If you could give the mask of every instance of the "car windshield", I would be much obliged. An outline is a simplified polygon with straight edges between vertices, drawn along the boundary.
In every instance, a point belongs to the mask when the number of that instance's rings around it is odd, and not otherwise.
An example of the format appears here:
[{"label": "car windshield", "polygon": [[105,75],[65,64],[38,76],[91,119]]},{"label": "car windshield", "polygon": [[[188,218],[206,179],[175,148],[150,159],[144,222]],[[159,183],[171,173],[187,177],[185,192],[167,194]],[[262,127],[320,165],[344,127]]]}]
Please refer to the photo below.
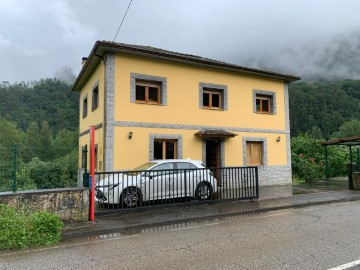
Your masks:
[{"label": "car windshield", "polygon": [[[138,166],[131,170],[134,171],[143,171],[148,169],[153,166],[157,164],[158,163],[152,162],[148,162],[143,164],[139,166]],[[134,174],[136,175],[142,172],[135,172],[137,173],[132,173],[130,174]]]}]

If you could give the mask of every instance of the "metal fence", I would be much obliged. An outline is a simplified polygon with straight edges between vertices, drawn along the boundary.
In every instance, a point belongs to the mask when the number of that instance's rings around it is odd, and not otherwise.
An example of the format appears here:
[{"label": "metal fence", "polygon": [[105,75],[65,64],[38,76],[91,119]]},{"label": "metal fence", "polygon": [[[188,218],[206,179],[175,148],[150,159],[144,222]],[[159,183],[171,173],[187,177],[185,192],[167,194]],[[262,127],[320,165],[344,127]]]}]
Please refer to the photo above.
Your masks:
[{"label": "metal fence", "polygon": [[95,173],[95,192],[96,212],[149,207],[172,204],[189,203],[214,200],[245,199],[254,199],[259,197],[258,172],[256,167],[228,167],[224,168],[198,169],[182,169],[160,170],[110,172],[101,172]]},{"label": "metal fence", "polygon": [[43,189],[67,187],[72,187],[77,186],[78,172],[78,150],[71,148],[58,148],[54,149],[42,148],[32,148],[15,145],[10,148],[0,148],[0,192],[23,190]]}]

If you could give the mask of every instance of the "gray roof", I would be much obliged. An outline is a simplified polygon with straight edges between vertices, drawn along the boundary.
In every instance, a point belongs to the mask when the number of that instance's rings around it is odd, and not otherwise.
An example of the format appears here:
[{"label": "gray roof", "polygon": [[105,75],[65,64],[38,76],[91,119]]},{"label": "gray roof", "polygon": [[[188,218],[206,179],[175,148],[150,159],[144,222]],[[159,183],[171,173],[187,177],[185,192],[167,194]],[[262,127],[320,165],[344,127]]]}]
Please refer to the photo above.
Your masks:
[{"label": "gray roof", "polygon": [[97,41],[94,46],[80,72],[72,88],[73,91],[79,91],[96,66],[108,52],[115,52],[139,56],[173,62],[182,63],[216,69],[237,72],[252,75],[277,79],[289,82],[300,80],[301,78],[297,76],[252,68],[231,64],[224,62],[198,56],[169,51],[148,46],[134,45],[105,41]]}]

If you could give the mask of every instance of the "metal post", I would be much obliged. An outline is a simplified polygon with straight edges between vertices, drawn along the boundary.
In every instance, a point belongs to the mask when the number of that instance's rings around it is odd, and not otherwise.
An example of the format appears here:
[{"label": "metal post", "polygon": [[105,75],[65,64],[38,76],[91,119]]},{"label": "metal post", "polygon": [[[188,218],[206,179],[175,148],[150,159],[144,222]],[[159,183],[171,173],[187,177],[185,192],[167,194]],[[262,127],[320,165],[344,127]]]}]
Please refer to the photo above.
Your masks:
[{"label": "metal post", "polygon": [[87,168],[88,164],[87,159],[88,161],[87,154],[88,154],[87,145],[84,145],[82,149],[82,156],[83,162],[82,166],[84,170],[83,177],[83,186],[85,187],[89,187],[89,179],[88,170]]},{"label": "metal post", "polygon": [[12,191],[15,193],[17,190],[17,183],[16,176],[17,168],[16,170],[17,156],[17,146],[18,145],[14,144],[13,149],[13,176]]},{"label": "metal post", "polygon": [[95,209],[95,182],[95,126],[91,126],[90,129],[90,175],[89,184],[91,188],[90,191],[90,216],[89,218],[91,222],[94,222],[95,217],[94,213]]},{"label": "metal post", "polygon": [[349,187],[350,190],[353,190],[353,181],[352,177],[353,167],[352,152],[352,148],[353,147],[349,146],[350,158],[350,162],[348,170]]},{"label": "metal post", "polygon": [[325,171],[326,175],[326,179],[329,180],[330,176],[329,167],[328,154],[328,150],[326,145],[325,147],[325,163],[326,169]]}]

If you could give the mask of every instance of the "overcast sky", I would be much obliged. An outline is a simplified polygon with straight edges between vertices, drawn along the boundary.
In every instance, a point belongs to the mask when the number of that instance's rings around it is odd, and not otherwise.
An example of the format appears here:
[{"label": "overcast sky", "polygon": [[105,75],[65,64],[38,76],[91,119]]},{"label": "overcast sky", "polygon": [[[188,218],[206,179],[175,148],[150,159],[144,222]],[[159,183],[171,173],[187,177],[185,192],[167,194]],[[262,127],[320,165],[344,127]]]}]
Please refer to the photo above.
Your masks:
[{"label": "overcast sky", "polygon": [[[132,44],[147,45],[178,52],[192,54],[241,65],[272,70],[300,76],[310,80],[360,79],[360,0],[133,0],[129,12],[115,41]],[[130,0],[0,0],[0,81],[25,81],[53,77],[56,71],[65,65],[71,67],[76,75],[80,72],[81,58],[88,55],[96,40],[105,40],[112,41]]]}]

